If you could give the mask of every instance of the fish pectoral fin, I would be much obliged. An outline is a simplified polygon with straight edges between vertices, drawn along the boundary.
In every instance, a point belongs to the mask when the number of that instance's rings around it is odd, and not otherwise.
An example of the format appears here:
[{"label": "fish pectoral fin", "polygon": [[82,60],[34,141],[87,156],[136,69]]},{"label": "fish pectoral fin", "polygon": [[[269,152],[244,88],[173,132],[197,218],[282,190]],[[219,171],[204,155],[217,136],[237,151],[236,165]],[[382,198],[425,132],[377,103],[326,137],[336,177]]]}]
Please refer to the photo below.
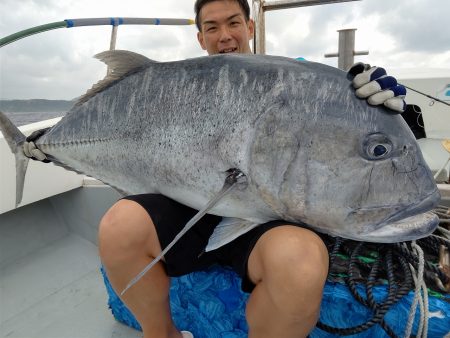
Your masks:
[{"label": "fish pectoral fin", "polygon": [[228,243],[249,231],[262,223],[236,218],[224,217],[220,223],[216,226],[213,233],[210,237],[206,249],[205,247],[205,252],[211,251],[216,249]]},{"label": "fish pectoral fin", "polygon": [[122,189],[115,186],[110,185],[113,189],[117,191],[118,193],[124,197],[128,195],[130,195],[130,193],[125,191],[125,190]]},{"label": "fish pectoral fin", "polygon": [[95,55],[95,57],[103,62],[107,65],[109,70],[107,76],[102,80],[97,83],[83,95],[79,97],[75,105],[80,105],[89,99],[105,89],[115,82],[120,80],[126,76],[148,65],[156,63],[156,62],[140,54],[124,50],[108,50]]}]

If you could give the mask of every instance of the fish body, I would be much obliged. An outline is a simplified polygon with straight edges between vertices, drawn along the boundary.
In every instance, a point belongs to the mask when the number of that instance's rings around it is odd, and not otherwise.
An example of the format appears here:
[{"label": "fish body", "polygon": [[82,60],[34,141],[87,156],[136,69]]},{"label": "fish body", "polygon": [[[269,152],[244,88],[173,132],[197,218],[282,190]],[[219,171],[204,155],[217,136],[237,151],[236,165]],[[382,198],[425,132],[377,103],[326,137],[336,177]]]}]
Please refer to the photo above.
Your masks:
[{"label": "fish body", "polygon": [[[247,176],[246,188],[232,190],[209,213],[257,224],[277,219],[304,224],[318,231],[337,236],[359,240],[379,242],[398,242],[427,236],[437,225],[437,218],[427,212],[437,204],[440,198],[438,190],[411,131],[399,115],[392,115],[384,108],[369,106],[365,101],[357,98],[345,72],[322,64],[298,61],[282,57],[247,55],[219,55],[172,62],[146,62],[124,75],[97,86],[56,125],[35,141],[36,146],[55,164],[96,178],[127,194],[159,193],[199,210],[221,189],[228,170],[235,167]],[[107,52],[108,62],[119,68],[128,62],[124,52]],[[228,240],[220,238],[221,245]],[[16,144],[22,142],[16,137]]]}]

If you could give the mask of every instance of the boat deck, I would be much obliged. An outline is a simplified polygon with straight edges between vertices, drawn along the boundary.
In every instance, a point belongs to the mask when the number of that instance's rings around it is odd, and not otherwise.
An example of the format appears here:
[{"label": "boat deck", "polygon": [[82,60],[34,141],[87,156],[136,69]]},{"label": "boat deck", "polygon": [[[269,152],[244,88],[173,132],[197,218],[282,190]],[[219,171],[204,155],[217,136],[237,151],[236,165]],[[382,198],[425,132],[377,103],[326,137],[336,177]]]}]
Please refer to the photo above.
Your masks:
[{"label": "boat deck", "polygon": [[[37,202],[0,215],[0,338],[133,338],[142,337],[142,333],[116,322],[107,305],[107,295],[101,274],[96,242],[98,224],[103,214],[120,196],[108,186],[93,186],[80,188],[58,195]],[[442,187],[443,203],[450,206],[450,189]]]},{"label": "boat deck", "polygon": [[[73,204],[81,201],[81,195],[88,200],[82,203],[89,203],[95,200],[99,193],[112,195],[106,199],[112,202],[116,199],[114,193],[107,188],[75,190],[74,191],[26,206],[0,216],[0,337],[9,338],[65,338],[142,337],[141,333],[123,325],[115,321],[107,305],[107,295],[99,269],[100,265],[95,240],[96,226],[108,203],[103,200],[104,206],[96,209],[95,214],[88,215],[94,208],[80,209],[66,203],[69,198]],[[66,217],[72,210],[87,210],[82,226],[76,225],[78,230],[74,231],[75,224],[69,224],[73,221]]]}]

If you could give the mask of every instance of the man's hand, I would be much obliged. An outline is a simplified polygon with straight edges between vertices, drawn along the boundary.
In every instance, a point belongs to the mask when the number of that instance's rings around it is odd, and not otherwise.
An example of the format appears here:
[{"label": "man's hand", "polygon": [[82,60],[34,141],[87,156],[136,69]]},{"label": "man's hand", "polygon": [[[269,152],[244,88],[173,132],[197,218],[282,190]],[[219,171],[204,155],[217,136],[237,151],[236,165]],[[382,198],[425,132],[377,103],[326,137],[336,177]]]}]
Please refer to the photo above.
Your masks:
[{"label": "man's hand", "polygon": [[369,65],[362,63],[357,63],[352,66],[348,72],[349,77],[354,77],[352,83],[356,90],[356,95],[360,98],[367,99],[367,102],[372,105],[378,105],[383,104],[388,108],[396,112],[401,113],[405,111],[406,105],[404,98],[406,94],[406,90],[404,86],[397,84],[397,80],[391,76],[387,76],[385,69],[378,67],[371,67]]}]

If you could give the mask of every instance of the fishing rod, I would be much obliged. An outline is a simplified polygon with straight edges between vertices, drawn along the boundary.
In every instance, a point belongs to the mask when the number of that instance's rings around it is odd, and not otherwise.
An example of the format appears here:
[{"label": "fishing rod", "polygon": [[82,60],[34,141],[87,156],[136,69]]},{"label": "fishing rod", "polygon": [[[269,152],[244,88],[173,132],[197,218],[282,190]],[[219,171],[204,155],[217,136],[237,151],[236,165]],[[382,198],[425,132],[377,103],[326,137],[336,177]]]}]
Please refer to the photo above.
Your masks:
[{"label": "fishing rod", "polygon": [[126,25],[191,25],[195,24],[195,21],[191,19],[156,18],[114,18],[93,18],[71,19],[66,19],[62,21],[41,25],[24,30],[23,30],[0,39],[0,48],[15,41],[29,36],[47,31],[62,28],[69,28],[87,26],[109,25],[113,26]]},{"label": "fishing rod", "polygon": [[441,103],[445,105],[450,106],[450,103],[448,103],[440,99],[427,94],[402,84],[399,83],[399,85],[401,85],[408,89],[413,91],[419,94],[427,97],[433,100],[434,101]]}]

